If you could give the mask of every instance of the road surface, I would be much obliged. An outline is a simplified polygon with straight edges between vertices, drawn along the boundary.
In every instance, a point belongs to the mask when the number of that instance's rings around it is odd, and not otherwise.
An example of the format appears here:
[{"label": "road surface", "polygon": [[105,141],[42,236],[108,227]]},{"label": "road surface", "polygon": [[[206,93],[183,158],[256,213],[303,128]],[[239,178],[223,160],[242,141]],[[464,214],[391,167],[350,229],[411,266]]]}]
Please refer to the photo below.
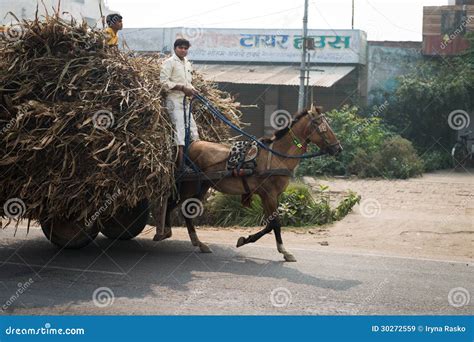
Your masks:
[{"label": "road surface", "polygon": [[34,227],[26,237],[26,229],[20,228],[14,238],[12,228],[0,232],[0,314],[55,314],[64,315],[93,314],[146,315],[203,314],[322,315],[381,314],[388,315],[435,314],[464,315],[473,313],[474,275],[472,262],[431,260],[402,257],[326,251],[320,247],[287,245],[299,261],[295,263],[285,263],[275,249],[272,236],[267,236],[257,243],[237,249],[233,245],[240,233],[229,231],[229,243],[211,243],[214,254],[202,254],[187,241],[183,229],[177,229],[172,240],[155,243],[147,236],[126,242],[113,242],[100,235],[91,246],[81,250],[58,250],[47,241],[40,230]]}]

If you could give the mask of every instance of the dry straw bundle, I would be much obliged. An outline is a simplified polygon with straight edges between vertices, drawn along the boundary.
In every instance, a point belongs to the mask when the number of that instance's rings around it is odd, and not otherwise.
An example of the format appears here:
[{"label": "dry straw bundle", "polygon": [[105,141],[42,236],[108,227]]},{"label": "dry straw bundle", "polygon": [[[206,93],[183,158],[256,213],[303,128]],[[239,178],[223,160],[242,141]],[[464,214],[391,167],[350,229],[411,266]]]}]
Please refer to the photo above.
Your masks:
[{"label": "dry straw bundle", "polygon": [[[5,216],[4,203],[14,198],[24,203],[16,218],[44,218],[61,217],[79,219],[90,217],[113,198],[113,203],[102,213],[102,217],[110,216],[118,207],[135,205],[139,200],[147,198],[153,202],[159,200],[174,187],[174,158],[173,127],[164,106],[165,93],[159,80],[161,60],[156,57],[133,57],[126,53],[107,48],[104,35],[100,30],[91,29],[87,25],[61,19],[57,14],[40,20],[24,21],[0,35],[0,216]],[[196,74],[194,86],[234,122],[239,124],[240,113],[232,97]],[[229,136],[229,129],[197,105],[194,113],[202,140],[225,141]]]}]

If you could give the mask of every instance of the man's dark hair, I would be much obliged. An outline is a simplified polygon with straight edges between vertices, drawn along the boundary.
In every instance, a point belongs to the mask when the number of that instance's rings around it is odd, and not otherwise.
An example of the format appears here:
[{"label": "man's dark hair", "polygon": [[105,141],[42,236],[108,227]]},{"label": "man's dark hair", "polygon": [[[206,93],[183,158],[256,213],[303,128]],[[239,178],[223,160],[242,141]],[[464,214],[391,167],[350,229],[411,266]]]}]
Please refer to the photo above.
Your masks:
[{"label": "man's dark hair", "polygon": [[190,42],[186,39],[182,38],[178,38],[174,43],[174,49],[175,49],[180,46],[184,46],[189,48],[191,46]]},{"label": "man's dark hair", "polygon": [[123,19],[124,18],[120,15],[115,13],[116,14],[111,14],[107,15],[106,20],[108,26],[112,26],[114,24],[118,21]]}]

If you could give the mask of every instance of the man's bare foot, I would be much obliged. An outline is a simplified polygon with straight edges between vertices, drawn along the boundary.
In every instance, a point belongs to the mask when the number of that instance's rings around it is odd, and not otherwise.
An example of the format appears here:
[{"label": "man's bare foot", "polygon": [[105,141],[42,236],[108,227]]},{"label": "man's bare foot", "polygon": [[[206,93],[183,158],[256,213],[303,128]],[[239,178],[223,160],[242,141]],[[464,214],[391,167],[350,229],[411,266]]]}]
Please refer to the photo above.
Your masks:
[{"label": "man's bare foot", "polygon": [[162,241],[171,237],[172,236],[172,232],[171,229],[166,231],[162,234],[156,233],[153,239],[153,241]]}]

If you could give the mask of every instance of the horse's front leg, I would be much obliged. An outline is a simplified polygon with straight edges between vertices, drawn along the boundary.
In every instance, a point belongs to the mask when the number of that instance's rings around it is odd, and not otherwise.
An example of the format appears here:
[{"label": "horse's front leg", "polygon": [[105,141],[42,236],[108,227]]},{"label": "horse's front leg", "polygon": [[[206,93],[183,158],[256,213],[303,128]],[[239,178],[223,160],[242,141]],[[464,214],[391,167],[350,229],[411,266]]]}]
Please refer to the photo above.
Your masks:
[{"label": "horse's front leg", "polygon": [[284,246],[283,243],[281,235],[281,224],[277,216],[276,220],[277,222],[275,223],[274,230],[275,237],[277,245],[277,249],[279,253],[283,254],[284,258],[287,262],[295,262],[297,261],[293,254],[287,251]]}]

